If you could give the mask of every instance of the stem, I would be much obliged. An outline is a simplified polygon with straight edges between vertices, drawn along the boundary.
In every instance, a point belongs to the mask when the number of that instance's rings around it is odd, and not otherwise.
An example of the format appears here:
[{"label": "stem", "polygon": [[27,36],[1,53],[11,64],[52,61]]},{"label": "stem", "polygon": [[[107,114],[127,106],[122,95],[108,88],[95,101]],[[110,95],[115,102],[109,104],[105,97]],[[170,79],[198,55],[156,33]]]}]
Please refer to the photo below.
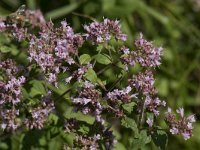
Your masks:
[{"label": "stem", "polygon": [[[94,67],[96,63],[96,60],[94,60],[94,62],[92,66]],[[98,52],[98,54],[100,54],[102,50],[101,48]]]},{"label": "stem", "polygon": [[123,79],[123,76],[121,76],[118,80],[114,82],[112,86],[107,90],[110,91]]},{"label": "stem", "polygon": [[118,111],[109,105],[108,106],[109,108],[115,112],[116,112]]},{"label": "stem", "polygon": [[90,19],[90,20],[95,21],[97,22],[98,21],[94,18],[90,16],[81,14],[76,12],[72,12],[72,14],[78,16]]},{"label": "stem", "polygon": [[56,98],[56,99],[59,98],[63,97],[64,95],[71,91],[71,88],[67,90],[66,91]]},{"label": "stem", "polygon": [[118,63],[120,61],[115,61],[117,62],[114,62],[108,65],[104,68],[100,70],[96,73],[97,75],[101,74],[112,66]]},{"label": "stem", "polygon": [[111,65],[112,67],[112,64],[108,65],[107,66],[96,73],[98,75],[102,74],[103,72],[110,68]]},{"label": "stem", "polygon": [[142,124],[144,116],[145,102],[145,100],[142,105],[142,110],[140,114],[138,122],[138,127],[140,131]]}]

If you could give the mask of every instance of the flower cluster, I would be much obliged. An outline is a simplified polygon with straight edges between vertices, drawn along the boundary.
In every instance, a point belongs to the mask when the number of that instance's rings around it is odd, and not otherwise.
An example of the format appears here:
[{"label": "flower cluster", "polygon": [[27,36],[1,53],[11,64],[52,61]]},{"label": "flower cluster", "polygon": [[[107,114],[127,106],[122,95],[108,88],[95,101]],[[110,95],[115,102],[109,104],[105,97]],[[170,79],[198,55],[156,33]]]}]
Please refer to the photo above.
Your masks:
[{"label": "flower cluster", "polygon": [[42,13],[40,10],[26,10],[24,15],[25,19],[25,22],[29,22],[27,23],[31,24],[32,29],[34,27],[42,27],[45,23],[46,25],[46,22]]},{"label": "flower cluster", "polygon": [[48,118],[49,114],[55,109],[53,101],[51,99],[51,92],[48,92],[47,95],[43,96],[42,99],[42,104],[39,106],[35,108],[32,108],[32,110],[30,110],[30,116],[32,116],[27,119],[25,119],[25,122],[24,122],[27,128],[31,129],[35,128],[37,129],[41,129],[43,128],[45,123]]},{"label": "flower cluster", "polygon": [[[100,145],[98,144],[103,141],[105,142],[105,145],[104,145],[106,149],[110,149],[114,147],[112,146],[115,145],[117,141],[115,140],[113,135],[111,131],[107,130],[105,130],[101,133],[103,134],[96,134],[92,136],[87,136],[77,135],[75,141],[75,145],[76,143],[77,147],[81,147],[81,149],[85,149],[96,150],[99,148]],[[63,147],[67,149],[67,146],[66,145]]]},{"label": "flower cluster", "polygon": [[99,102],[99,92],[96,90],[94,85],[87,81],[85,81],[83,85],[83,89],[80,91],[79,92],[78,97],[72,97],[72,102],[75,106],[78,109],[76,110],[80,110],[85,114],[91,114],[95,116],[98,123],[99,122],[104,123],[104,121],[101,116],[102,111],[102,107],[100,103]]},{"label": "flower cluster", "polygon": [[42,27],[42,31],[39,33],[39,37],[32,35],[29,44],[29,58],[30,62],[36,62],[36,63],[42,70],[45,74],[48,81],[48,82],[53,83],[57,86],[57,77],[61,70],[66,71],[68,67],[64,66],[63,65],[62,67],[63,63],[68,63],[68,65],[74,64],[75,62],[74,57],[76,56],[78,47],[82,45],[83,41],[82,37],[78,34],[74,33],[72,28],[65,22],[67,21],[62,21],[61,23],[61,27],[54,29],[53,27],[53,23],[51,22],[48,23]]},{"label": "flower cluster", "polygon": [[6,20],[0,19],[0,32],[5,32],[5,31],[10,34],[11,37],[14,37],[12,38],[18,41],[21,41],[25,39],[27,34],[27,28],[23,28],[21,27],[16,23],[15,22],[7,23]]},{"label": "flower cluster", "polygon": [[4,129],[10,130],[14,130],[19,126],[19,122],[17,122],[17,116],[19,115],[19,111],[18,108],[21,101],[20,100],[22,96],[21,88],[23,84],[24,82],[25,84],[25,78],[24,76],[16,77],[17,74],[20,69],[17,68],[12,60],[9,59],[1,62],[0,63],[0,67],[2,71],[4,71],[6,76],[4,77],[5,79],[4,81],[0,81],[0,103],[1,113],[0,117],[1,123],[1,127],[4,131]]},{"label": "flower cluster", "polygon": [[192,123],[195,122],[195,116],[193,115],[191,115],[187,117],[185,117],[184,110],[183,108],[180,108],[176,110],[179,115],[180,115],[180,119],[178,121],[176,118],[175,114],[172,113],[171,108],[168,108],[168,112],[166,112],[165,119],[167,123],[168,123],[171,129],[170,130],[171,133],[173,134],[182,135],[185,140],[189,139],[192,135],[192,130],[193,128]]},{"label": "flower cluster", "polygon": [[[110,149],[114,147],[114,146],[117,142],[117,141],[114,136],[112,131],[108,128],[101,124],[98,124],[98,123],[91,126],[89,127],[95,130],[95,134],[90,135],[80,134],[81,133],[77,131],[81,131],[80,123],[75,119],[68,119],[66,123],[65,121],[65,124],[64,128],[66,133],[69,133],[73,131],[71,130],[75,130],[76,137],[74,143],[74,145],[77,145],[77,147],[81,147],[81,149],[91,149],[95,150],[101,146],[98,144],[104,142],[105,144],[103,145],[107,148],[105,149]],[[68,149],[70,148],[66,145],[64,145],[64,149]]]},{"label": "flower cluster", "polygon": [[121,47],[120,50],[124,55],[121,56],[121,60],[122,62],[125,66],[126,70],[128,70],[128,65],[133,66],[137,63],[141,65],[143,67],[152,68],[152,67],[154,68],[160,65],[161,63],[161,57],[163,48],[161,47],[154,47],[153,43],[148,41],[143,38],[143,34],[141,33],[139,38],[135,41],[135,44],[136,50],[132,51],[128,50],[130,49],[124,46]]},{"label": "flower cluster", "polygon": [[[154,86],[154,79],[152,71],[148,70],[147,69],[144,73],[140,73],[137,75],[133,76],[133,78],[128,80],[130,86],[134,87],[142,96],[143,94],[144,101],[144,105],[147,109],[148,111],[153,112],[155,116],[158,116],[159,114],[159,110],[157,109],[161,106],[165,106],[166,104],[166,102],[165,101],[161,101],[158,97],[156,97],[157,92]],[[141,111],[140,108],[139,111]]]},{"label": "flower cluster", "polygon": [[161,64],[160,60],[161,62],[161,57],[163,48],[162,47],[158,47],[158,48],[153,46],[152,42],[150,42],[146,40],[143,38],[143,34],[140,34],[140,38],[135,41],[136,51],[135,53],[134,51],[135,58],[137,63],[138,62],[141,66],[146,67],[156,67],[160,65]]},{"label": "flower cluster", "polygon": [[82,145],[83,145],[82,149],[86,149],[95,150],[99,147],[98,140],[100,139],[100,135],[99,134],[97,135],[92,136],[94,137],[89,137],[77,136],[75,141],[76,141],[77,144]]},{"label": "flower cluster", "polygon": [[92,65],[90,64],[86,64],[88,65],[83,65],[78,68],[78,69],[73,72],[71,76],[67,77],[65,80],[66,83],[70,83],[71,80],[74,79],[78,80],[79,82],[83,79],[83,75],[89,70],[87,69],[92,69]]},{"label": "flower cluster", "polygon": [[141,72],[138,74],[133,76],[133,78],[128,81],[130,86],[134,87],[135,89],[136,87],[136,90],[141,92],[144,95],[153,95],[157,93],[156,88],[155,90],[154,84],[155,80],[154,82],[153,72],[149,70],[147,70],[143,73]]},{"label": "flower cluster", "polygon": [[36,27],[40,27],[47,23],[46,22],[40,10],[25,10],[25,5],[22,5],[16,12],[10,15],[5,18],[0,18],[0,32],[1,32],[5,31],[11,35],[11,37],[12,37],[18,41],[21,41],[25,39],[25,38],[29,38],[28,29],[28,27],[31,27],[32,29]]},{"label": "flower cluster", "polygon": [[154,113],[155,116],[158,116],[159,114],[158,108],[161,106],[165,106],[164,107],[166,106],[166,102],[165,101],[161,101],[158,97],[154,98],[150,97],[151,96],[146,96],[145,99],[145,103],[144,103],[146,107],[149,111]]},{"label": "flower cluster", "polygon": [[0,32],[2,32],[6,30],[6,25],[3,18],[0,18]]},{"label": "flower cluster", "polygon": [[120,49],[120,52],[122,52],[122,54],[121,58],[120,58],[125,67],[125,70],[128,71],[129,67],[130,66],[134,66],[136,64],[134,56],[132,51],[128,50],[130,49],[124,46],[123,45]]},{"label": "flower cluster", "polygon": [[108,92],[107,95],[108,99],[112,101],[115,101],[120,100],[125,103],[131,102],[132,97],[133,98],[137,98],[136,95],[138,94],[134,94],[130,95],[129,93],[131,92],[132,88],[129,86],[121,90],[116,89],[111,92]]},{"label": "flower cluster", "polygon": [[106,19],[105,18],[103,22],[98,22],[96,21],[88,25],[84,25],[84,29],[87,31],[86,38],[92,41],[93,44],[98,44],[110,41],[112,37],[112,35],[115,39],[123,41],[126,41],[127,37],[126,34],[122,33],[119,21],[117,20],[113,21],[113,20]]}]

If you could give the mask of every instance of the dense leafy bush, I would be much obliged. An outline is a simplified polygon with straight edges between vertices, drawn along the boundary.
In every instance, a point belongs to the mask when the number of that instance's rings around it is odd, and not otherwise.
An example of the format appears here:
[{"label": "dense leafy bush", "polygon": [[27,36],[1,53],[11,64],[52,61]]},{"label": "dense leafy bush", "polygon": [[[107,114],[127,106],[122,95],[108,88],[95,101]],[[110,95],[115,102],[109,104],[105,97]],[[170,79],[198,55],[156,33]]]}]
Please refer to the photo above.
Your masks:
[{"label": "dense leafy bush", "polygon": [[[179,134],[183,136],[185,140],[189,139],[192,134],[192,124],[195,120],[194,115],[185,117],[183,108],[176,109],[181,118],[176,119],[176,115],[172,113],[170,108],[165,112],[160,113],[159,109],[166,106],[166,102],[159,99],[157,95],[157,91],[154,86],[154,80],[155,68],[161,64],[162,47],[156,47],[152,42],[146,41],[141,33],[134,43],[134,49],[129,49],[126,43],[127,35],[122,32],[119,21],[104,18],[102,22],[94,21],[88,25],[84,25],[85,32],[76,34],[64,19],[59,27],[55,27],[52,21],[46,22],[40,11],[36,11],[24,10],[23,5],[17,12],[5,18],[1,18],[0,23],[0,29],[2,38],[1,59],[0,65],[1,67],[0,95],[1,105],[1,128],[6,134],[15,132],[21,136],[22,143],[23,148],[37,147],[46,148],[54,145],[56,149],[65,148],[102,149],[120,148],[124,142],[127,149],[138,149],[153,141],[159,148],[164,149],[167,143],[167,135],[163,129],[156,124],[157,117],[164,118],[169,127],[172,134]],[[123,142],[123,136],[131,137],[128,141]],[[35,136],[39,136],[32,141],[27,141]],[[127,131],[129,135],[123,135],[123,131]],[[16,60],[16,55],[20,56],[20,60]],[[118,136],[121,131],[122,137]]]}]

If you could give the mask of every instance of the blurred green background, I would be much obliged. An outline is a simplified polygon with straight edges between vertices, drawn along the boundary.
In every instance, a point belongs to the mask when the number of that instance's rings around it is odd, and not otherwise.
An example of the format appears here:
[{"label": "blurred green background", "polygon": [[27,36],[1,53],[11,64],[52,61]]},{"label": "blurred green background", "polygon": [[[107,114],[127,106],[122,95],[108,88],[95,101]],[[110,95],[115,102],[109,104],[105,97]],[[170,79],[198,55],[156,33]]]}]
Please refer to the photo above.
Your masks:
[{"label": "blurred green background", "polygon": [[[87,22],[91,22],[90,18],[94,18],[101,21],[105,17],[112,19],[117,19],[121,20],[123,30],[128,36],[128,40],[127,44],[131,47],[133,47],[133,42],[136,37],[142,31],[147,39],[152,40],[158,45],[162,45],[165,49],[161,67],[157,69],[156,82],[160,97],[166,100],[170,107],[174,109],[183,106],[188,114],[191,113],[196,113],[197,123],[195,124],[194,135],[190,140],[186,141],[179,137],[175,136],[169,136],[169,143],[167,149],[171,150],[175,149],[188,150],[197,150],[200,146],[200,126],[199,122],[200,116],[200,0],[169,0],[165,1],[161,0],[0,0],[0,16],[5,16],[10,13],[15,12],[20,5],[25,4],[31,9],[40,9],[48,21],[51,18],[53,22],[58,23],[65,18],[75,30],[77,32],[82,30],[82,26]],[[164,123],[162,119],[161,124]]]}]

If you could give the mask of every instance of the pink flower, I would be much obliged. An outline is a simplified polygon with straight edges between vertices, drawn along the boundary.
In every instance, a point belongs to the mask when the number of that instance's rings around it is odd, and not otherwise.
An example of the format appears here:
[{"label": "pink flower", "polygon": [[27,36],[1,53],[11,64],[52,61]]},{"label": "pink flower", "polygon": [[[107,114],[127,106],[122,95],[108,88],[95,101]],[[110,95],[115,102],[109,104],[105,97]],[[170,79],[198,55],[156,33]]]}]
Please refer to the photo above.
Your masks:
[{"label": "pink flower", "polygon": [[146,122],[151,128],[153,125],[153,119],[149,118],[148,118]]},{"label": "pink flower", "polygon": [[181,116],[182,117],[184,117],[184,109],[182,108],[180,108],[176,110],[178,114],[179,113]]},{"label": "pink flower", "polygon": [[170,132],[173,134],[178,134],[179,132],[180,131],[176,128],[174,126],[171,130],[170,128]]}]

